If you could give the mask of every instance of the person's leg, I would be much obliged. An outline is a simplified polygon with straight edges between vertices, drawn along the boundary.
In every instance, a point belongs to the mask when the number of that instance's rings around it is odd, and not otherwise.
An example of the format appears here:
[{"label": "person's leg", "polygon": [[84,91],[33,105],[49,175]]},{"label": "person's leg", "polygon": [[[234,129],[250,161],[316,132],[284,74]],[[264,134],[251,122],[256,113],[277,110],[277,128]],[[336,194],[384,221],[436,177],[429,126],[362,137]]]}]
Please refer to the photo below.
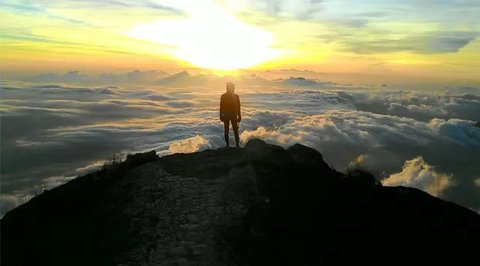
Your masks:
[{"label": "person's leg", "polygon": [[238,123],[236,119],[232,119],[232,126],[234,133],[236,143],[236,147],[239,147],[239,136],[238,127]]},{"label": "person's leg", "polygon": [[229,124],[230,120],[229,119],[225,119],[224,122],[224,136],[227,148],[228,146],[229,148]]}]

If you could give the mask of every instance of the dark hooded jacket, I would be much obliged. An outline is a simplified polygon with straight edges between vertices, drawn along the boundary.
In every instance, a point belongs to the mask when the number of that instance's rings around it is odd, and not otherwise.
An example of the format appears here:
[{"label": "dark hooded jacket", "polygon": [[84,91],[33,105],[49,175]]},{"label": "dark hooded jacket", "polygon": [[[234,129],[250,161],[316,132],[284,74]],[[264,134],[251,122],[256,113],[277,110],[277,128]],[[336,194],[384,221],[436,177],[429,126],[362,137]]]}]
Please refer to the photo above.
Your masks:
[{"label": "dark hooded jacket", "polygon": [[220,104],[220,116],[222,117],[226,116],[230,117],[234,117],[241,116],[240,107],[240,100],[238,95],[234,93],[225,93],[221,95]]}]

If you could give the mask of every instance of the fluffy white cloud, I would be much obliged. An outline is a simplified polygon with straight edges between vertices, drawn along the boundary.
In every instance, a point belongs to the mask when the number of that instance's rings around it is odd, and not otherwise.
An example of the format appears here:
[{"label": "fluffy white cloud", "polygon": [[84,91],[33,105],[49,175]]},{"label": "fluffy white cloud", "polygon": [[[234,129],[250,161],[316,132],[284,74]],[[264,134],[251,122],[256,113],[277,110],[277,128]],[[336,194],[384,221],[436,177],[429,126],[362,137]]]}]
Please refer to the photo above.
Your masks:
[{"label": "fluffy white cloud", "polygon": [[435,196],[441,195],[444,190],[453,185],[451,176],[446,174],[440,173],[434,169],[435,168],[425,162],[423,158],[420,156],[410,160],[406,161],[401,172],[390,175],[387,179],[383,180],[382,183],[387,186],[407,186],[421,189]]},{"label": "fluffy white cloud", "polygon": [[322,9],[322,0],[268,0],[264,1],[244,0],[220,0],[223,4],[234,11],[247,12],[251,12],[253,11],[260,12],[273,17],[282,17],[302,19],[307,19],[312,17]]},{"label": "fluffy white cloud", "polygon": [[382,91],[372,94],[367,94],[363,92],[350,92],[348,93],[340,92],[339,96],[352,104],[359,110],[383,114],[412,118],[422,121],[428,121],[435,118],[440,119],[447,119],[458,118],[470,120],[477,120],[480,107],[480,90],[476,89],[469,91],[478,95],[466,94],[459,89],[460,93],[455,96],[449,95],[450,91],[441,92],[435,91]]},{"label": "fluffy white cloud", "polygon": [[170,144],[168,150],[169,153],[190,153],[198,151],[207,147],[209,147],[209,141],[201,136],[197,135],[197,136],[177,141]]},{"label": "fluffy white cloud", "polygon": [[3,192],[1,196],[0,194],[0,217],[1,219],[6,212],[7,211],[17,206],[22,203],[23,200],[18,196],[10,194],[3,194]]},{"label": "fluffy white cloud", "polygon": [[241,142],[242,144],[246,144],[249,140],[257,138],[262,139],[267,142],[279,144],[283,146],[290,146],[296,143],[302,142],[302,135],[304,135],[304,132],[299,132],[296,134],[288,133],[284,133],[280,130],[268,130],[263,127],[259,127],[253,131],[247,130],[243,131],[240,136]]},{"label": "fluffy white cloud", "polygon": [[476,179],[475,178],[474,183],[475,185],[480,188],[480,177]]},{"label": "fluffy white cloud", "polygon": [[457,142],[459,145],[468,146],[474,145],[475,146],[480,146],[480,128],[472,126],[472,122],[467,121],[458,119],[442,120],[444,119],[432,119],[427,125],[436,131],[439,135],[447,137],[453,141]]}]

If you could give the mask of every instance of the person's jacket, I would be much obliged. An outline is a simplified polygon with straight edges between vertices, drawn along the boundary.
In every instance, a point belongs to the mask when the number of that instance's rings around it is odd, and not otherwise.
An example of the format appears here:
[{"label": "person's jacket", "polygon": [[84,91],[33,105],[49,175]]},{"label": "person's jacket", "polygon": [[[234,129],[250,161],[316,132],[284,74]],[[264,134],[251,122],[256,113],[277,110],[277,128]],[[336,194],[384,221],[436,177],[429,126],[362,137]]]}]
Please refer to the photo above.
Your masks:
[{"label": "person's jacket", "polygon": [[220,116],[222,117],[226,115],[232,116],[233,117],[238,116],[236,117],[241,117],[240,104],[240,100],[238,95],[236,94],[225,93],[221,95],[220,104]]}]

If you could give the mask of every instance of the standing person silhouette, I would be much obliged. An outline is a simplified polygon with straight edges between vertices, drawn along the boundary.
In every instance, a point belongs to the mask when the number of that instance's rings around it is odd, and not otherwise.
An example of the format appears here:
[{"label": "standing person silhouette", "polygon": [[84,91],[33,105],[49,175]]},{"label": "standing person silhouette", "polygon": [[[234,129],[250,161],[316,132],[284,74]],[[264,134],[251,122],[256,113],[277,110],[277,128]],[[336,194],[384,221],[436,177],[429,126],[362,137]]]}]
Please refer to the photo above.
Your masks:
[{"label": "standing person silhouette", "polygon": [[228,82],[226,86],[227,92],[221,95],[220,104],[220,119],[224,124],[224,134],[226,145],[229,148],[229,124],[231,123],[235,135],[236,147],[239,147],[239,135],[238,131],[239,123],[241,120],[241,113],[240,100],[238,95],[234,93],[235,87],[232,82]]}]

